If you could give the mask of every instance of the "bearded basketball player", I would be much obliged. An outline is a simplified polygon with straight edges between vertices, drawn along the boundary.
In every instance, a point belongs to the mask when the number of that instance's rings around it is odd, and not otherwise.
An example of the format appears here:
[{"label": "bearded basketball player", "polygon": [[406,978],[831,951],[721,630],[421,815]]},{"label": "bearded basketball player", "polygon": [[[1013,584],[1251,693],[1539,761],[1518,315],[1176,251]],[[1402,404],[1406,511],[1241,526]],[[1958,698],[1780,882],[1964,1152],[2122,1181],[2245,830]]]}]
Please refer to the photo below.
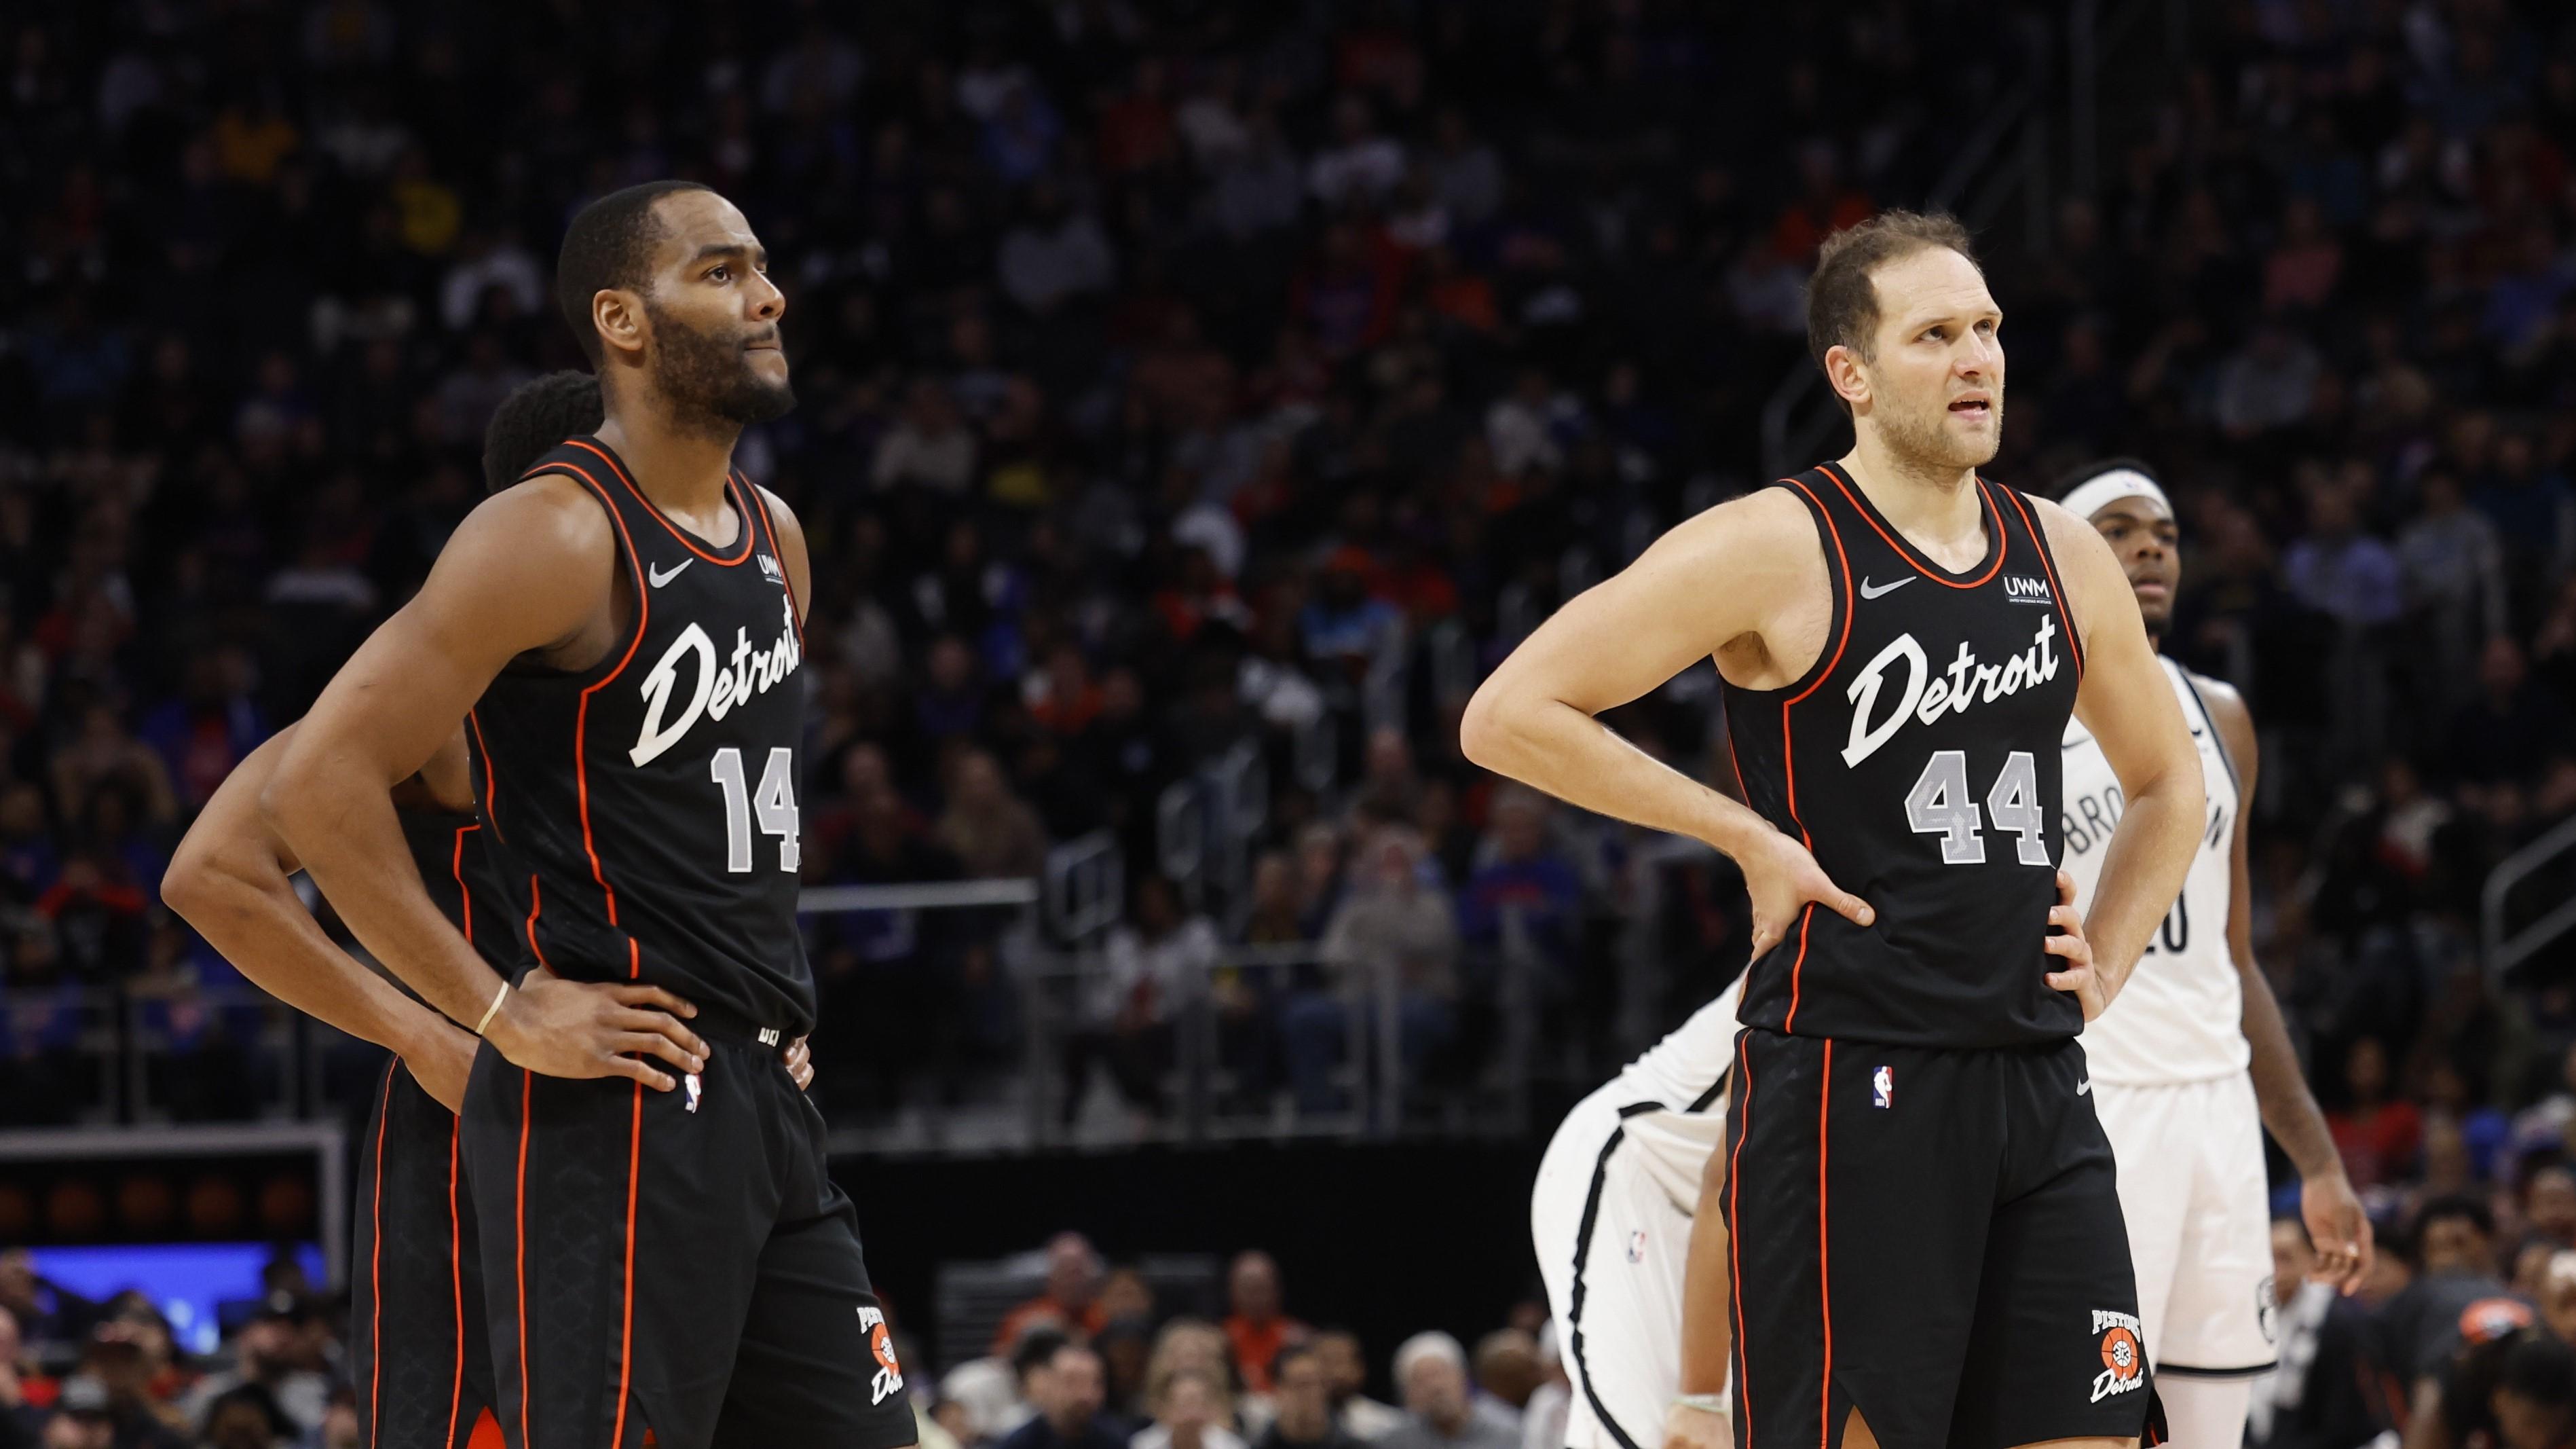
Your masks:
[{"label": "bearded basketball player", "polygon": [[[457,1115],[475,1050],[474,1038],[335,947],[293,889],[299,862],[261,822],[256,802],[296,726],[290,725],[236,766],[180,843],[164,882],[164,900],[257,985],[320,1020],[393,1052],[359,1145],[350,1368],[367,1442],[379,1449],[443,1449],[470,1444],[494,1403],[477,1220],[462,1181]],[[393,792],[417,870],[442,912],[498,972],[514,972],[519,952],[504,891],[480,839],[461,728],[422,771]],[[589,375],[566,372],[523,383],[498,409],[486,432],[486,488],[498,492],[564,437],[590,433],[602,421],[598,387]],[[568,982],[554,993],[590,1011],[558,1029],[591,1037],[590,1053],[606,1061],[639,1024],[675,1035],[678,999],[654,987]],[[806,1044],[800,1039],[781,1058],[802,1086],[813,1080]],[[656,1049],[677,1062],[685,1055],[672,1039]]]},{"label": "bearded basketball player", "polygon": [[[463,1161],[479,1213],[502,1426],[514,1449],[580,1443],[634,1449],[650,1434],[666,1449],[782,1444],[888,1449],[917,1437],[882,1309],[868,1283],[852,1205],[825,1173],[823,1123],[775,1056],[813,1022],[814,988],[796,921],[807,554],[793,514],[731,467],[739,433],[793,405],[779,323],[786,307],[758,238],[733,204],[696,183],[656,182],[600,197],[569,223],[557,268],[559,303],[600,377],[605,418],[595,435],[567,440],[460,525],[416,597],[370,638],[324,691],[261,798],[268,817],[367,947],[446,1015],[483,1035],[462,1112]],[[466,718],[480,816],[517,908],[532,974],[663,987],[688,1004],[688,1058],[675,1074],[635,1057],[618,1058],[625,1079],[552,1073],[519,991],[476,955],[423,890],[385,791],[433,757],[455,719]]]},{"label": "bearded basketball player", "polygon": [[[1847,456],[1690,519],[1534,631],[1480,688],[1462,723],[1470,759],[1596,812],[1699,838],[1734,858],[1747,880],[1755,931],[1730,1089],[1724,1212],[1733,1282],[1734,1432],[1739,1444],[1995,1449],[2059,1440],[2107,1449],[2139,1440],[2155,1417],[2112,1155],[2095,1113],[2077,1034],[2116,998],[2188,871],[2205,812],[2198,756],[2111,551],[2084,520],[1978,476],[2000,441],[2005,381],[2000,318],[1963,228],[1950,218],[1890,212],[1830,239],[1809,288],[1809,350],[1852,417],[1857,444]],[[1712,656],[1724,685],[1730,749],[1748,809],[1627,745],[1595,718]],[[2085,913],[2061,873],[2059,741],[2071,713],[2099,739],[2129,802]]]}]

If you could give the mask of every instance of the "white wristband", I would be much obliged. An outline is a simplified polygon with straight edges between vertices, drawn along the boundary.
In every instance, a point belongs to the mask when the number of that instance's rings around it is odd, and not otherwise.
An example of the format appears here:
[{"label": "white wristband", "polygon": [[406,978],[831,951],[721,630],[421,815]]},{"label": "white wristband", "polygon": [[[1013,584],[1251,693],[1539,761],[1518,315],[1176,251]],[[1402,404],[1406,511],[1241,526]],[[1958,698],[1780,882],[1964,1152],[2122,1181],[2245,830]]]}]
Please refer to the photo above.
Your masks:
[{"label": "white wristband", "polygon": [[474,1028],[475,1036],[482,1037],[499,1010],[510,989],[508,982],[504,981],[481,1019]]},{"label": "white wristband", "polygon": [[1675,1407],[1682,1407],[1713,1414],[1730,1414],[1732,1407],[1731,1384],[1728,1388],[1712,1393],[1685,1394],[1677,1396],[1673,1402]]}]

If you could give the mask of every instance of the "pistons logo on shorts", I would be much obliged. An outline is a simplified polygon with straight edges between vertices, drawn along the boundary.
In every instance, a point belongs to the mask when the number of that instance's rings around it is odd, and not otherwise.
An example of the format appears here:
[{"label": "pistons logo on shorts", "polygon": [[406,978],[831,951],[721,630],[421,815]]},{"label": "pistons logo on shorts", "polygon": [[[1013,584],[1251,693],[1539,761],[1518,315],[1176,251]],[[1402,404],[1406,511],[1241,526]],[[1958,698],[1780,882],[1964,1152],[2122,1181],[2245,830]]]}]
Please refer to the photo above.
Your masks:
[{"label": "pistons logo on shorts", "polygon": [[2099,1349],[2104,1368],[2093,1380],[2091,1401],[2098,1402],[2108,1397],[2136,1391],[2144,1386],[2145,1361],[2139,1338],[2140,1326],[2135,1315],[2095,1309],[2093,1316],[2093,1331],[2100,1336]]},{"label": "pistons logo on shorts", "polygon": [[889,1331],[880,1310],[862,1305],[858,1310],[862,1328],[867,1333],[870,1351],[878,1367],[872,1379],[871,1405],[882,1404],[889,1396],[902,1390],[904,1383]]}]

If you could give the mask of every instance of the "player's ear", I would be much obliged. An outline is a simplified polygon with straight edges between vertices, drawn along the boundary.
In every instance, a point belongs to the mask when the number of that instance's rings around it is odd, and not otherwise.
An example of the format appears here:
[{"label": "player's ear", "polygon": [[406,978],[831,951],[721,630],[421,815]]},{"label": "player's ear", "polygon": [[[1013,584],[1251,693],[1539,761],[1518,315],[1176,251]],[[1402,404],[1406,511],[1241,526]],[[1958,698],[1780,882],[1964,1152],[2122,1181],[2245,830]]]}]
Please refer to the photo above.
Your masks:
[{"label": "player's ear", "polygon": [[1871,383],[1865,366],[1855,349],[1843,344],[1836,344],[1828,349],[1823,360],[1824,370],[1830,386],[1855,413],[1871,400]]},{"label": "player's ear", "polygon": [[625,289],[602,289],[594,294],[591,307],[593,322],[605,349],[612,355],[641,353],[645,345],[648,327],[641,295]]}]

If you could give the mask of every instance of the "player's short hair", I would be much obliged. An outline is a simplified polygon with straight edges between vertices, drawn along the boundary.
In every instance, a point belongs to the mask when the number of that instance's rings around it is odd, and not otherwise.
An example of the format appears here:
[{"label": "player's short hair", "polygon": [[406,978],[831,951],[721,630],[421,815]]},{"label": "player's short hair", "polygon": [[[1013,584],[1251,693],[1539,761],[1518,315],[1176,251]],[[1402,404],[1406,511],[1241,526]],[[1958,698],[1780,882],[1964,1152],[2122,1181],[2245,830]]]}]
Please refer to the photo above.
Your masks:
[{"label": "player's short hair", "polygon": [[595,364],[604,357],[604,348],[592,318],[592,301],[600,290],[639,289],[648,281],[651,246],[664,235],[654,215],[655,204],[666,195],[712,189],[694,181],[667,179],[633,185],[597,198],[576,212],[567,228],[558,257],[556,283],[558,303],[578,342]]},{"label": "player's short hair", "polygon": [[1808,349],[1820,371],[1831,347],[1847,346],[1865,361],[1874,360],[1874,332],[1880,320],[1873,275],[1878,268],[1929,248],[1948,248],[1977,265],[1971,237],[1964,225],[1947,213],[1920,213],[1899,209],[1884,212],[1826,238],[1819,251],[1817,266],[1807,288],[1806,317]]},{"label": "player's short hair", "polygon": [[598,379],[590,373],[564,369],[546,374],[521,385],[504,399],[487,424],[482,464],[487,493],[497,493],[515,484],[540,457],[565,439],[594,433],[604,422],[604,404]]}]

